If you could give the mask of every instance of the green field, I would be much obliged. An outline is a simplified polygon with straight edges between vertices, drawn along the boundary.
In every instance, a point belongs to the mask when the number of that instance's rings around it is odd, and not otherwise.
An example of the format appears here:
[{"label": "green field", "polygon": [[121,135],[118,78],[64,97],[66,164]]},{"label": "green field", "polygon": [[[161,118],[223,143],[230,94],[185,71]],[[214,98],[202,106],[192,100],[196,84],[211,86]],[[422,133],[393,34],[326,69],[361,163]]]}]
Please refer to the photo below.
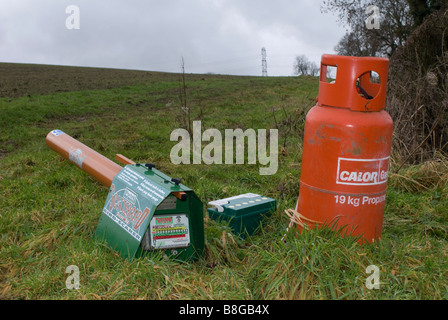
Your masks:
[{"label": "green field", "polygon": [[[318,90],[318,80],[312,77],[253,77],[185,74],[186,88],[182,90],[180,74],[65,67],[0,64],[0,299],[402,299],[448,299],[448,159],[444,156],[423,164],[403,167],[396,173],[401,160],[392,158],[382,239],[371,245],[362,245],[350,237],[342,238],[328,229],[310,230],[295,237],[291,234],[282,242],[289,220],[284,211],[295,206],[299,189],[302,136],[306,112],[314,105]],[[233,234],[227,225],[205,218],[206,253],[201,260],[189,263],[166,260],[158,254],[131,261],[124,260],[113,250],[92,238],[109,190],[46,146],[45,137],[52,129],[60,129],[111,159],[119,152],[139,163],[155,163],[158,169],[172,177],[178,177],[205,202],[248,192],[257,193],[277,199],[278,209],[252,237],[242,239]],[[202,129],[215,128],[223,132],[228,128],[279,129],[279,168],[274,176],[259,175],[259,165],[173,165],[170,160],[170,150],[177,143],[170,141],[170,134],[175,128],[188,128],[188,120],[202,120]],[[80,288],[71,290],[66,288],[66,267],[77,265],[80,271]],[[367,289],[368,265],[379,266],[380,289]],[[180,95],[186,97],[188,110],[182,108]]]}]

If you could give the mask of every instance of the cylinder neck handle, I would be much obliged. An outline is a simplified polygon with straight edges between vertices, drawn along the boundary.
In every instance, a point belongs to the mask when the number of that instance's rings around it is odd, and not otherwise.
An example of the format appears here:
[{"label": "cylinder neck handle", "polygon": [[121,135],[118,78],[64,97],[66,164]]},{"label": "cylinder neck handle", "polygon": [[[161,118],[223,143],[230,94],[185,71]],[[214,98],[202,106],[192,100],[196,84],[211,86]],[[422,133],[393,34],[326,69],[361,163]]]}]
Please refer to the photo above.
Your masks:
[{"label": "cylinder neck handle", "polygon": [[[321,66],[319,86],[318,105],[351,109],[353,111],[361,111],[366,112],[379,111],[385,108],[389,60],[389,58],[340,56],[324,54],[321,60]],[[336,67],[336,77],[334,81],[328,82],[327,77],[328,67]]]}]

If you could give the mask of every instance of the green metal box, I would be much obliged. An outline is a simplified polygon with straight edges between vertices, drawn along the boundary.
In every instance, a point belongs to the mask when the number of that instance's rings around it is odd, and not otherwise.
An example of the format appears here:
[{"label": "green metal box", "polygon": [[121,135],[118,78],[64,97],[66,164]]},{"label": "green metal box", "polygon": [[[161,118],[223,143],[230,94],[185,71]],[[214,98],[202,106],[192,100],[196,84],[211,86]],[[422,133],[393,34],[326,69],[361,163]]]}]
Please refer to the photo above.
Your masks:
[{"label": "green metal box", "polygon": [[131,259],[142,256],[146,252],[150,251],[161,250],[168,256],[183,260],[197,259],[204,254],[204,243],[203,204],[193,191],[180,183],[180,179],[173,179],[159,171],[152,166],[146,166],[138,164],[127,165],[114,177],[94,237],[105,241],[123,257]]},{"label": "green metal box", "polygon": [[269,216],[272,212],[276,210],[276,200],[274,199],[251,193],[247,193],[241,195],[209,202],[208,204],[216,207],[206,209],[208,212],[211,219],[219,221],[227,221],[229,225],[237,235],[244,237],[247,235],[252,235],[262,221],[263,216]]}]

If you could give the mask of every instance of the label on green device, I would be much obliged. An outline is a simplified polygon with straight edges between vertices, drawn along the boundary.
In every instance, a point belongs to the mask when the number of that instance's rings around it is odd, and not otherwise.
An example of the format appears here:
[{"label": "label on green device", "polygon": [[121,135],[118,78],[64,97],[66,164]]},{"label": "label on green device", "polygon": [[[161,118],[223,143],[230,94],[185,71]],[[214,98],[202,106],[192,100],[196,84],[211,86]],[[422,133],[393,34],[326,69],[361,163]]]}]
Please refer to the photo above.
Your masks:
[{"label": "label on green device", "polygon": [[147,229],[150,221],[158,205],[170,194],[170,190],[165,189],[151,180],[132,166],[128,165],[119,172],[114,178],[111,185],[96,232],[97,237],[104,238],[107,242],[124,256],[129,257],[133,256],[138,248]]},{"label": "label on green device", "polygon": [[190,245],[189,224],[188,218],[186,214],[174,214],[170,215],[155,215],[150,222],[150,226],[151,246],[156,249],[175,248],[186,247]]}]

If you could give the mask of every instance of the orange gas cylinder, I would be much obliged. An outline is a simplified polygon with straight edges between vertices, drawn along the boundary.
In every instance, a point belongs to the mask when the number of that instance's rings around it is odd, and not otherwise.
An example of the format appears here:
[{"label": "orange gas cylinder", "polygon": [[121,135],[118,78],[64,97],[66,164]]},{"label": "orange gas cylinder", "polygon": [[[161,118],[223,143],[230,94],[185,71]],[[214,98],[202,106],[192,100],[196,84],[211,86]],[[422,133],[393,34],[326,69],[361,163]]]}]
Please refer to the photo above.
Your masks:
[{"label": "orange gas cylinder", "polygon": [[[389,60],[385,58],[355,57],[322,55],[318,98],[317,103],[306,115],[299,195],[295,212],[302,218],[303,225],[298,228],[317,224],[335,227],[344,233],[359,236],[361,241],[371,242],[380,237],[382,230],[393,126],[392,119],[384,109],[386,101],[386,92]],[[327,66],[337,67],[336,79],[332,82],[327,82]],[[379,83],[372,78],[373,70],[379,77]]]}]

